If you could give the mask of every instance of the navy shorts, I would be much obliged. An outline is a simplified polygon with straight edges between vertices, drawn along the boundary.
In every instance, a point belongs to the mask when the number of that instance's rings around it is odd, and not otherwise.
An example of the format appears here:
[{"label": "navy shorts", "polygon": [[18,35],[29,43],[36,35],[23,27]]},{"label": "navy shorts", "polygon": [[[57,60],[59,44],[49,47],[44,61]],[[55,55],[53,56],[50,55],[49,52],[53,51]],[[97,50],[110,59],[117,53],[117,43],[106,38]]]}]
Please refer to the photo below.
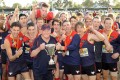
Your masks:
[{"label": "navy shorts", "polygon": [[17,75],[18,74],[20,74],[24,72],[28,72],[29,70],[25,62],[10,62],[8,65],[8,75],[9,77],[13,77]]},{"label": "navy shorts", "polygon": [[91,76],[96,75],[96,66],[94,64],[89,66],[83,67],[81,67],[82,71],[81,69],[82,73],[83,74],[88,74],[86,75]]},{"label": "navy shorts", "polygon": [[112,72],[114,72],[118,71],[117,67],[117,63],[104,63],[103,61],[102,66],[103,71],[104,70],[108,70]]},{"label": "navy shorts", "polygon": [[96,62],[96,73],[101,73],[102,71],[102,62]]},{"label": "navy shorts", "polygon": [[81,74],[80,65],[72,65],[64,64],[64,73],[67,74],[77,75]]}]

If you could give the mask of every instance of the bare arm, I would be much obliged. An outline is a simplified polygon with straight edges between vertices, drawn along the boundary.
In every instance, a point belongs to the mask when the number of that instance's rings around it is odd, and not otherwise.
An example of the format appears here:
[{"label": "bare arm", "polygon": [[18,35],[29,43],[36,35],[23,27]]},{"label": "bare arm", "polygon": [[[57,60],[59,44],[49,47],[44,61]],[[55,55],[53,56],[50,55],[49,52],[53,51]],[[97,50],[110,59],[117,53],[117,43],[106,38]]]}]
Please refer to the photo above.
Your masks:
[{"label": "bare arm", "polygon": [[10,22],[10,25],[14,22],[19,20],[18,13],[19,15],[19,10],[18,5],[15,9],[15,10]]},{"label": "bare arm", "polygon": [[12,55],[12,52],[9,41],[6,39],[5,40],[4,44],[8,57],[10,61],[12,61],[16,60],[22,53],[21,54],[18,50],[17,53],[17,54]]}]

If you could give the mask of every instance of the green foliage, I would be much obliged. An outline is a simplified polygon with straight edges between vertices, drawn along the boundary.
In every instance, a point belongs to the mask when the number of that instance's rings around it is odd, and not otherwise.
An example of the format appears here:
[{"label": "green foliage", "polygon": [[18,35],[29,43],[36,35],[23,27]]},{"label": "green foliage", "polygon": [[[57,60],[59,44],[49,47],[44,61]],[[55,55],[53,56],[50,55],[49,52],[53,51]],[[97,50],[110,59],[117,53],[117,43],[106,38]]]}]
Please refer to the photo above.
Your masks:
[{"label": "green foliage", "polygon": [[19,8],[23,8],[22,7],[20,3],[14,3],[12,7],[12,8],[16,8],[18,5]]},{"label": "green foliage", "polygon": [[83,7],[88,8],[92,7],[94,5],[93,0],[85,0],[82,4]]}]

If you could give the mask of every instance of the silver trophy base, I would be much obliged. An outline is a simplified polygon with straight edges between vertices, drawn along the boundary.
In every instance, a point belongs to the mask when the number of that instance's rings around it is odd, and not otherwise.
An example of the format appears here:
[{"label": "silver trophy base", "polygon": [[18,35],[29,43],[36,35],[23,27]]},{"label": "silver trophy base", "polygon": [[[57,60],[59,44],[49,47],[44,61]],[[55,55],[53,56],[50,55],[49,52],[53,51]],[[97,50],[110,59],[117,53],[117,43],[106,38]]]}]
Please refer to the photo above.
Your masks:
[{"label": "silver trophy base", "polygon": [[55,63],[52,58],[51,60],[50,58],[49,65],[51,65],[55,64]]}]

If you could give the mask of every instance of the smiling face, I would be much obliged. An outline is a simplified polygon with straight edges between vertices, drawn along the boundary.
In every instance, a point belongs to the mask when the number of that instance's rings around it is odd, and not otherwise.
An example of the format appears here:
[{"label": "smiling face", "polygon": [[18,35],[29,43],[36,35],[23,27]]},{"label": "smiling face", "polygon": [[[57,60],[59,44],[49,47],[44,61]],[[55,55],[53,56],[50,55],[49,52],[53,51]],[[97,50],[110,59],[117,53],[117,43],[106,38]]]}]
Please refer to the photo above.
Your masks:
[{"label": "smiling face", "polygon": [[103,29],[107,30],[111,30],[112,29],[113,21],[111,20],[105,20],[104,25],[105,28]]},{"label": "smiling face", "polygon": [[48,8],[47,7],[43,7],[39,10],[41,10],[41,15],[44,19],[46,17],[48,12]]},{"label": "smiling face", "polygon": [[70,33],[71,31],[71,26],[70,22],[64,22],[63,25],[64,28],[66,33]]},{"label": "smiling face", "polygon": [[84,33],[86,30],[87,29],[83,26],[79,25],[76,26],[76,31],[79,35],[84,34]]},{"label": "smiling face", "polygon": [[99,19],[95,18],[93,20],[93,25],[94,29],[98,30],[101,22]]},{"label": "smiling face", "polygon": [[28,34],[30,37],[34,37],[35,33],[35,27],[34,26],[30,26],[28,29]]},{"label": "smiling face", "polygon": [[51,29],[44,29],[46,30],[42,30],[42,32],[41,32],[43,37],[47,39],[48,38],[49,38],[51,33]]},{"label": "smiling face", "polygon": [[70,21],[72,28],[74,28],[76,23],[77,23],[77,19],[73,18],[72,17]]},{"label": "smiling face", "polygon": [[16,26],[13,26],[11,29],[11,33],[15,39],[16,38],[17,38],[20,31],[20,27]]},{"label": "smiling face", "polygon": [[37,26],[40,31],[42,25],[44,24],[44,20],[43,19],[39,19],[38,21],[37,19]]},{"label": "smiling face", "polygon": [[60,23],[58,22],[54,22],[53,27],[55,32],[59,32],[60,28]]}]

